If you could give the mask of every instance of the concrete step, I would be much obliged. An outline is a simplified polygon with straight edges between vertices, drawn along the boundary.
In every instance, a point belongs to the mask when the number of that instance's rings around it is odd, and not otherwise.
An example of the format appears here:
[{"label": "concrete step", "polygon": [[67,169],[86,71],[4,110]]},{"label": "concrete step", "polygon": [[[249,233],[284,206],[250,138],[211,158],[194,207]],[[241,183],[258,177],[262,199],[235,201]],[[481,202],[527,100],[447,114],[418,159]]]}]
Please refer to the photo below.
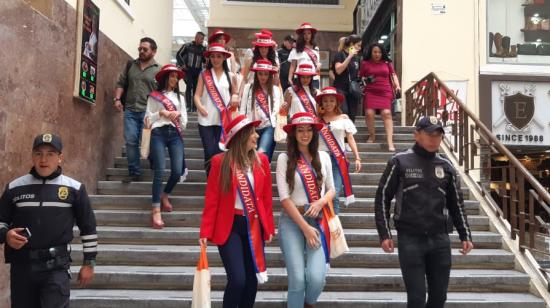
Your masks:
[{"label": "concrete step", "polygon": [[[96,266],[94,273],[94,281],[86,288],[105,289],[175,290],[192,290],[194,275],[196,270],[196,266],[182,267],[165,267],[157,266],[153,267],[137,266]],[[388,291],[399,291],[405,289],[400,268],[332,268],[328,271],[324,292],[353,290],[357,292]],[[449,292],[527,292],[529,287],[529,278],[526,274],[513,270],[458,269],[451,271],[449,286]],[[287,273],[285,268],[268,268],[268,282],[259,286],[259,290],[268,291],[286,290],[287,284]],[[211,277],[211,290],[224,291],[227,280],[224,267],[210,267]],[[77,277],[80,267],[75,266],[70,269],[74,273],[73,277]],[[76,278],[72,284],[76,287]]]},{"label": "concrete step", "polygon": [[[113,266],[124,265],[149,266],[196,266],[199,256],[200,248],[198,244],[190,246],[178,245],[123,245],[99,244],[98,249],[97,264]],[[397,250],[390,254],[384,253],[380,247],[353,247],[349,252],[338,258],[331,260],[331,268],[398,268],[399,264]],[[452,249],[452,261],[454,269],[514,269],[514,254],[501,249],[475,249],[469,254],[464,256],[456,249]],[[266,258],[269,268],[284,267],[284,260],[280,248],[271,244],[265,248]],[[221,267],[222,265],[217,248],[213,245],[209,245],[207,252],[209,267]],[[73,244],[71,256],[75,265],[82,263],[82,246],[78,244]]]},{"label": "concrete step", "polygon": [[[126,183],[115,181],[98,181],[98,194],[105,194],[148,195],[152,194],[152,182],[138,182]],[[201,183],[185,182],[177,184],[172,192],[173,195],[184,195],[191,196],[204,195],[205,191],[206,183]],[[359,185],[355,184],[353,187],[354,196],[361,198],[374,198],[379,185]],[[469,199],[469,191],[466,187],[462,187],[462,191],[465,199]],[[273,190],[273,196],[278,196],[278,191],[275,183],[272,184]]]},{"label": "concrete step", "polygon": [[[117,210],[150,210],[151,204],[151,197],[147,195],[91,195],[90,199],[94,209]],[[180,211],[188,210],[197,211],[201,211],[204,206],[204,196],[171,196],[170,199],[175,210]],[[346,207],[342,204],[341,213],[366,212],[372,213],[374,210],[374,198],[356,198],[356,202]],[[479,215],[479,202],[474,200],[465,200],[465,208],[467,215]],[[278,198],[274,196],[274,202],[273,207],[277,209],[281,206]]]},{"label": "concrete step", "polygon": [[[171,245],[192,245],[196,244],[199,237],[199,227],[167,227],[161,230],[156,230],[149,227],[137,226],[133,227],[121,226],[105,226],[101,225],[97,227],[98,235],[102,244]],[[379,247],[379,242],[378,232],[374,229],[346,229],[345,232],[347,242],[350,247]],[[474,231],[472,235],[474,240],[476,249],[484,249],[489,248],[496,249],[502,247],[501,238],[499,234],[488,231]],[[456,232],[450,234],[453,247],[457,248],[461,247],[460,241]],[[75,226],[74,233],[74,244],[80,243],[79,231]],[[275,237],[273,245],[278,246],[278,237]],[[397,241],[396,231],[393,231],[394,239]]]},{"label": "concrete step", "polygon": [[[71,308],[149,308],[153,307],[172,308],[191,307],[192,291],[154,291],[132,290],[123,291],[119,290],[103,290],[86,289],[82,290],[72,290],[71,295]],[[542,308],[546,307],[543,300],[528,293],[505,293],[449,292],[445,307],[450,308]],[[315,306],[317,308],[406,308],[406,293],[400,292],[323,292]],[[286,308],[286,291],[259,291],[256,297],[255,308]],[[213,308],[222,308],[223,291],[214,291],[211,295]]]}]

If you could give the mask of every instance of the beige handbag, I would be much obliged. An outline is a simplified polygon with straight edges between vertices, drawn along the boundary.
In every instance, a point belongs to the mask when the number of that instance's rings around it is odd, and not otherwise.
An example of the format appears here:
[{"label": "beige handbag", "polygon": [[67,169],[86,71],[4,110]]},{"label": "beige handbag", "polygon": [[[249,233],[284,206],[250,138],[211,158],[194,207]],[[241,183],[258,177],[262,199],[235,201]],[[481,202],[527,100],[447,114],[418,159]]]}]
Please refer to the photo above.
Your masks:
[{"label": "beige handbag", "polygon": [[336,258],[340,256],[349,251],[349,250],[342,225],[338,216],[334,213],[332,201],[329,201],[330,214],[328,222],[331,237],[330,242],[330,259]]},{"label": "beige handbag", "polygon": [[201,245],[201,251],[194,278],[192,294],[192,308],[211,308],[211,275],[209,269],[206,252],[206,246]]},{"label": "beige handbag", "polygon": [[274,141],[278,143],[286,143],[287,134],[286,133],[283,129],[283,128],[287,123],[287,117],[286,115],[282,115],[278,112],[276,116],[276,124],[274,134]]},{"label": "beige handbag", "polygon": [[140,155],[142,159],[144,159],[148,158],[150,152],[151,130],[151,125],[149,117],[145,117],[144,120],[144,126],[142,130],[140,148]]}]

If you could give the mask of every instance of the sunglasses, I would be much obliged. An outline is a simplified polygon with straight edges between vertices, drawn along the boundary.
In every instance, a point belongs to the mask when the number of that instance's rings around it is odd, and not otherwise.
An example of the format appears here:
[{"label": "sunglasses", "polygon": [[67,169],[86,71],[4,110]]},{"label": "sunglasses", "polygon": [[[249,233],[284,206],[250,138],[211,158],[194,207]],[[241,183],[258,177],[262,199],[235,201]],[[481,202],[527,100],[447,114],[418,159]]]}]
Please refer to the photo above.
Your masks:
[{"label": "sunglasses", "polygon": [[138,52],[144,51],[142,52],[147,52],[150,50],[148,48],[142,47],[138,47]]}]

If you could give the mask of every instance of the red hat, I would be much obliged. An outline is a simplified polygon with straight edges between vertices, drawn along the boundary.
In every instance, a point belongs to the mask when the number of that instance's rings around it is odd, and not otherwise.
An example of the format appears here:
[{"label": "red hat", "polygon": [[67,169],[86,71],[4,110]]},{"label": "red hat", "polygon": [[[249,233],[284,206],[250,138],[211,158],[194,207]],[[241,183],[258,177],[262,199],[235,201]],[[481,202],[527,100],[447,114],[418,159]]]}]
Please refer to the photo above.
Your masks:
[{"label": "red hat", "polygon": [[261,122],[260,120],[255,121],[251,121],[245,116],[247,115],[239,115],[233,119],[225,130],[226,137],[224,146],[226,146],[230,145],[231,140],[236,136],[238,132],[242,130],[242,129],[251,125],[255,126],[255,127],[259,126]]},{"label": "red hat", "polygon": [[262,59],[256,61],[250,70],[256,72],[261,71],[265,71],[269,72],[274,73],[278,71],[277,68],[272,65],[271,61]]},{"label": "red hat", "polygon": [[315,34],[317,31],[317,29],[311,26],[313,25],[309,24],[311,23],[305,22],[304,23],[303,22],[297,30],[296,28],[296,33],[299,34],[303,32],[305,30],[311,30],[312,34]]},{"label": "red hat", "polygon": [[183,79],[185,75],[183,71],[179,69],[176,65],[172,64],[166,64],[156,73],[155,77],[156,81],[160,83],[164,76],[172,72],[176,72],[178,75],[178,79]]},{"label": "red hat", "polygon": [[319,94],[318,93],[315,99],[318,104],[321,104],[323,96],[336,96],[338,103],[342,103],[344,100],[344,96],[341,94],[337,92],[336,88],[332,87],[328,86],[330,87],[324,87]]},{"label": "red hat", "polygon": [[256,36],[256,40],[253,42],[251,43],[256,47],[274,47],[276,44],[276,42],[272,40],[272,36],[271,35],[263,34],[259,34],[257,35]]},{"label": "red hat", "polygon": [[222,44],[217,43],[213,43],[209,45],[207,51],[206,51],[203,53],[204,57],[208,58],[212,53],[220,53],[224,55],[226,59],[231,57],[231,53],[228,52]]},{"label": "red hat", "polygon": [[315,69],[313,65],[306,63],[299,65],[297,70],[293,73],[296,75],[301,76],[313,76],[317,75],[316,69]]},{"label": "red hat", "polygon": [[294,126],[301,125],[311,125],[315,127],[318,131],[322,129],[324,125],[316,120],[316,117],[310,113],[304,112],[300,112],[295,114],[294,114],[291,119],[291,123],[287,124],[283,127],[283,130],[288,133],[290,133],[290,132]]},{"label": "red hat", "polygon": [[262,35],[262,34],[269,35],[271,38],[273,35],[273,34],[270,30],[266,29],[261,29],[260,32],[254,33],[255,36]]},{"label": "red hat", "polygon": [[231,40],[231,36],[220,29],[217,29],[209,36],[208,41],[209,44],[213,42],[218,36],[223,36],[226,44]]}]

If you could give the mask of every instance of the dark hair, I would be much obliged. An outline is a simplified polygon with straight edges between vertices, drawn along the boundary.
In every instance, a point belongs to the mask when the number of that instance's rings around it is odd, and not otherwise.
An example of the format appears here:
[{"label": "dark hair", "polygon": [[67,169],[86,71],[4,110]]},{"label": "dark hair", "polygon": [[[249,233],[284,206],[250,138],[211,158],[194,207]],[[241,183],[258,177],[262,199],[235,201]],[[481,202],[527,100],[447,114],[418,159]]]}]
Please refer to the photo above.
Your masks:
[{"label": "dark hair", "polygon": [[372,57],[372,52],[375,47],[377,47],[381,50],[382,54],[382,60],[388,62],[392,62],[384,48],[381,44],[377,43],[370,44],[365,54],[364,55],[364,60],[370,60]]},{"label": "dark hair", "polygon": [[[226,60],[225,58],[222,64],[223,68],[223,69],[229,84],[229,92],[231,96],[232,90],[232,85],[231,78],[230,78],[228,65]],[[212,69],[213,67],[213,66],[210,60],[208,62],[207,60],[207,65],[206,69]]]},{"label": "dark hair", "polygon": [[344,45],[346,47],[350,47],[348,46],[354,45],[362,41],[361,37],[355,34],[353,34],[347,37],[346,37]]},{"label": "dark hair", "polygon": [[[157,84],[157,91],[162,91],[167,89],[168,84],[168,80],[170,73],[166,73],[162,78]],[[177,95],[179,101],[181,102],[179,86],[179,82],[178,82],[173,90]]]},{"label": "dark hair", "polygon": [[293,35],[287,35],[284,37],[284,41],[288,41],[293,42],[296,40],[291,36]]},{"label": "dark hair", "polygon": [[[286,181],[289,186],[290,192],[292,193],[294,189],[295,174],[297,166],[297,161],[300,156],[300,152],[298,148],[298,143],[296,137],[296,132],[297,126],[294,126],[290,132],[287,136],[287,155],[288,157],[286,175]],[[319,133],[317,129],[312,125],[313,134],[312,138],[308,146],[309,151],[312,156],[311,164],[317,176],[316,178],[318,186],[321,187],[323,182],[323,176],[321,170],[321,165],[318,148],[319,146]]]},{"label": "dark hair", "polygon": [[207,36],[201,31],[199,31],[195,34],[197,35],[197,34],[202,36],[203,37]]},{"label": "dark hair", "polygon": [[[273,64],[271,65],[275,66],[277,65],[276,58],[276,54],[274,48],[275,47],[268,47],[268,51],[267,60],[268,60]],[[251,65],[253,65],[258,60],[262,59],[262,57],[259,50],[259,46],[255,46],[253,49],[253,60]]]},{"label": "dark hair", "polygon": [[[248,97],[251,97],[251,109],[254,113],[256,106],[255,92],[256,94],[257,89],[261,89],[261,86],[257,75],[255,71],[254,76],[254,81],[249,89]],[[267,92],[268,96],[272,103],[273,101],[274,103],[273,92],[273,73],[270,73],[269,76],[266,87],[267,87]]]},{"label": "dark hair", "polygon": [[[296,93],[298,89],[303,88],[303,86],[301,83],[300,77],[298,74],[298,78],[293,78],[293,89],[294,89]],[[311,77],[311,81],[308,87],[309,87],[310,93],[314,98],[316,95],[317,90],[313,87],[313,76],[309,76]]]},{"label": "dark hair", "polygon": [[140,39],[140,43],[149,43],[152,50],[155,51],[157,50],[157,45],[155,41],[151,38],[149,37],[145,37]]},{"label": "dark hair", "polygon": [[[298,35],[296,43],[296,51],[299,53],[303,52],[305,47],[304,31],[301,31]],[[313,31],[311,31],[311,35],[312,33],[310,44],[315,48],[317,45],[315,41],[315,39],[316,33]]]}]

